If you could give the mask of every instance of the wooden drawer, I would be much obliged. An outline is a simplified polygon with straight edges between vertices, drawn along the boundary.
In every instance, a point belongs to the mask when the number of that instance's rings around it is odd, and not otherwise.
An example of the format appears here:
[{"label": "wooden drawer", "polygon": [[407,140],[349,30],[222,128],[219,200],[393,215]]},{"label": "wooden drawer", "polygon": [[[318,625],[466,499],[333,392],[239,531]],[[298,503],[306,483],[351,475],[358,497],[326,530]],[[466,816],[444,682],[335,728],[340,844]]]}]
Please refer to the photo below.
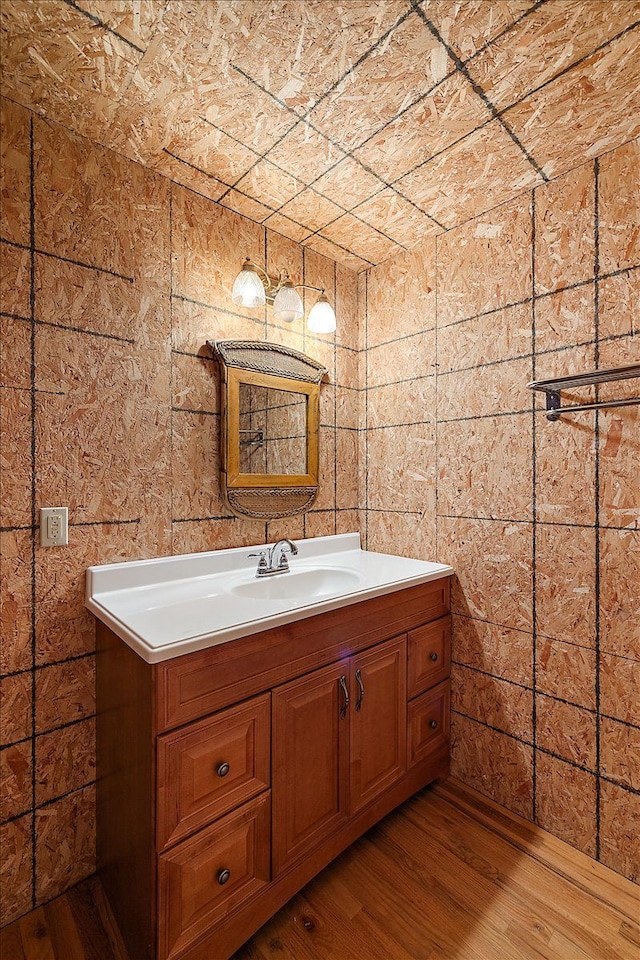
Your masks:
[{"label": "wooden drawer", "polygon": [[158,884],[160,928],[159,935],[159,960],[171,960],[178,957],[225,916],[265,888],[270,879],[270,791],[261,795],[158,858]]},{"label": "wooden drawer", "polygon": [[408,633],[407,695],[410,700],[449,677],[451,650],[451,619],[449,615]]},{"label": "wooden drawer", "polygon": [[263,791],[270,784],[270,693],[260,696],[175,732],[158,738],[157,757],[158,803],[157,830],[157,849],[161,850]]},{"label": "wooden drawer", "polygon": [[448,744],[450,727],[450,682],[446,681],[438,686],[409,703],[407,709],[408,753],[408,765],[421,762],[444,745]]}]

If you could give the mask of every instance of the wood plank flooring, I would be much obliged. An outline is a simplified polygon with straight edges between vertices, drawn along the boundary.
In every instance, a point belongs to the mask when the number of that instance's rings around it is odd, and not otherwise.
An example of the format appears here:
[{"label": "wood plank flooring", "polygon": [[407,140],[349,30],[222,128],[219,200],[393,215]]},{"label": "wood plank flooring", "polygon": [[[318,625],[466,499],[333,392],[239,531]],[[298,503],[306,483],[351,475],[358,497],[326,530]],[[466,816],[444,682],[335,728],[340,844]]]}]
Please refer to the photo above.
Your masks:
[{"label": "wood plank flooring", "polygon": [[0,960],[130,960],[124,946],[98,879],[94,876],[44,906],[40,907],[18,920],[0,930]]},{"label": "wood plank flooring", "polygon": [[[640,888],[526,821],[520,819],[453,779],[417,794],[360,839],[297,895],[235,955],[236,960],[533,960],[640,960]],[[138,960],[127,956],[96,877],[0,931],[0,960]]]}]

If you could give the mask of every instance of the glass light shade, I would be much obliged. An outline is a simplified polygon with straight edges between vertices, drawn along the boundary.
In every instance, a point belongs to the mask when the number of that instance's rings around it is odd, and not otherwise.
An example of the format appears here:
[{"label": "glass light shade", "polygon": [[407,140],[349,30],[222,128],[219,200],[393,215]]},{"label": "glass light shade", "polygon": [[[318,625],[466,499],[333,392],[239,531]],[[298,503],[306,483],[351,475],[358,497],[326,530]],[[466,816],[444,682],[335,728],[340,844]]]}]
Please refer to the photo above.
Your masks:
[{"label": "glass light shade", "polygon": [[262,306],[266,303],[266,296],[264,286],[262,280],[249,260],[246,260],[241,271],[236,278],[232,290],[232,300],[235,304],[250,308]]},{"label": "glass light shade", "polygon": [[298,293],[295,289],[291,281],[285,281],[283,285],[277,293],[273,303],[273,316],[276,321],[291,323],[302,317],[304,312],[302,301]]},{"label": "glass light shade", "polygon": [[321,294],[309,314],[307,322],[308,329],[314,332],[321,333],[330,333],[336,330],[336,318],[335,313],[324,294]]}]

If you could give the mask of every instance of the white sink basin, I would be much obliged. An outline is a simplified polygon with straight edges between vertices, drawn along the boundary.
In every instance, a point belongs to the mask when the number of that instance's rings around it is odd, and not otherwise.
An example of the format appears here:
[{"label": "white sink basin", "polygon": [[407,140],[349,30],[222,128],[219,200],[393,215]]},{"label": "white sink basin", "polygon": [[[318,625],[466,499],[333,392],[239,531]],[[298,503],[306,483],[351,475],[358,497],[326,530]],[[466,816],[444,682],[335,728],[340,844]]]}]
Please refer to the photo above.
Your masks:
[{"label": "white sink basin", "polygon": [[270,577],[256,578],[236,584],[229,588],[229,592],[238,597],[260,600],[311,600],[332,595],[337,595],[349,592],[357,588],[362,579],[358,574],[348,569],[332,567],[316,567],[312,569],[298,570],[292,569],[288,572]]}]

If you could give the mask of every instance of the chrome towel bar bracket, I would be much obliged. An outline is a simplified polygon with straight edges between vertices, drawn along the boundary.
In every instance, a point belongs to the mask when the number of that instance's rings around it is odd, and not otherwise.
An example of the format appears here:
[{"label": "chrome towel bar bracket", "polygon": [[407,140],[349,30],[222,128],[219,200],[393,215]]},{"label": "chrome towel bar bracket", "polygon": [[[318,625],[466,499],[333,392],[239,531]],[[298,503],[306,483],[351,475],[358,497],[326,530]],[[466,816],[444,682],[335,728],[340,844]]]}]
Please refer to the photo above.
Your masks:
[{"label": "chrome towel bar bracket", "polygon": [[640,405],[640,396],[615,400],[598,400],[588,403],[567,406],[563,406],[561,400],[561,391],[586,386],[596,385],[640,377],[640,363],[617,368],[605,369],[546,380],[534,381],[527,385],[529,389],[546,393],[546,415],[548,420],[557,421],[561,415],[583,411],[635,405]]}]

